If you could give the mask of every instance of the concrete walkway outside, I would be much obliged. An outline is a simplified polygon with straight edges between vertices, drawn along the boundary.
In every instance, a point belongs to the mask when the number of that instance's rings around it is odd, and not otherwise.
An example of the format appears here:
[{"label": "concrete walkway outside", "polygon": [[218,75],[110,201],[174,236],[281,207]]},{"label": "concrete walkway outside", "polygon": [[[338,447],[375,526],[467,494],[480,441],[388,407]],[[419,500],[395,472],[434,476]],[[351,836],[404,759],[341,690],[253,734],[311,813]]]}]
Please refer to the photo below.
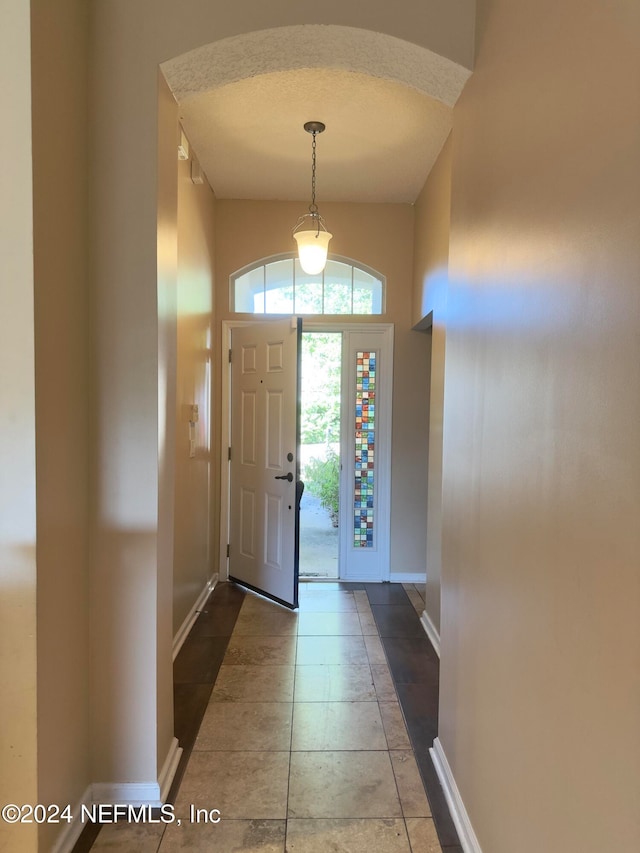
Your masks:
[{"label": "concrete walkway outside", "polygon": [[300,577],[338,578],[338,528],[333,527],[332,521],[329,513],[322,505],[319,498],[315,497],[305,490],[300,505]]}]

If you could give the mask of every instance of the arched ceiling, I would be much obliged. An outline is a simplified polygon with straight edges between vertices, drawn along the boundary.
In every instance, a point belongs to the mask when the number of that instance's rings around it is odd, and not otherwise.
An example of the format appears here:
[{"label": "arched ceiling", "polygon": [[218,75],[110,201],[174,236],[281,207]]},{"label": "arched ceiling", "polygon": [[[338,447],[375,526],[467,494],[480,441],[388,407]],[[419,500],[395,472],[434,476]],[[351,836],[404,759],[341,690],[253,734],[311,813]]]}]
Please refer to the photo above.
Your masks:
[{"label": "arched ceiling", "polygon": [[312,25],[280,28],[226,39],[172,60],[161,66],[179,105],[182,126],[218,198],[308,200],[310,195],[311,136],[302,129],[305,121],[318,120],[327,124],[327,131],[318,137],[318,201],[414,202],[450,130],[452,107],[471,72],[432,52],[392,37],[346,27]]}]

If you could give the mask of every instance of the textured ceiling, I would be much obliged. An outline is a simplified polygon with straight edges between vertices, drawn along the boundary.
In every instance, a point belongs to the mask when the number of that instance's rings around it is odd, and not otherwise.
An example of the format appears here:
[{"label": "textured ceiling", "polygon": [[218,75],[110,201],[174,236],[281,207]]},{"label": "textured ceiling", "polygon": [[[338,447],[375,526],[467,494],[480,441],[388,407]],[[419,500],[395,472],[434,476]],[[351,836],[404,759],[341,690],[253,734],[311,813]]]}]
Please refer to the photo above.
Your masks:
[{"label": "textured ceiling", "polygon": [[162,64],[162,69],[177,100],[183,128],[218,198],[308,200],[310,196],[311,136],[302,129],[307,120],[323,121],[328,129],[318,137],[317,201],[414,202],[451,128],[451,110],[471,72],[424,48],[378,33],[336,26],[295,26],[246,34],[199,48]]},{"label": "textured ceiling", "polygon": [[269,74],[233,83],[187,99],[179,108],[184,129],[218,198],[304,200],[310,196],[311,136],[302,129],[305,121],[318,120],[326,123],[327,130],[317,138],[317,201],[414,202],[450,129],[451,109],[433,99],[402,84],[336,69],[303,69]]}]

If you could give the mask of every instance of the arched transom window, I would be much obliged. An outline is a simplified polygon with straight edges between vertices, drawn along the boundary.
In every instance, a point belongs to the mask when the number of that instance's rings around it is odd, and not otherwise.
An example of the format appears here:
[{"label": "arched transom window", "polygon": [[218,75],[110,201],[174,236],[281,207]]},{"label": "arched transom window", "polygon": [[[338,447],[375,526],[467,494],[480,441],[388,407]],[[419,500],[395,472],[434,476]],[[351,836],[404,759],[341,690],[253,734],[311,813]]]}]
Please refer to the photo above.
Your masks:
[{"label": "arched transom window", "polygon": [[334,257],[328,260],[324,272],[317,275],[309,275],[303,271],[296,256],[286,255],[260,261],[242,268],[230,277],[230,292],[231,310],[235,312],[258,314],[365,315],[383,314],[384,309],[385,283],[384,276],[364,266],[355,264],[347,259]]}]

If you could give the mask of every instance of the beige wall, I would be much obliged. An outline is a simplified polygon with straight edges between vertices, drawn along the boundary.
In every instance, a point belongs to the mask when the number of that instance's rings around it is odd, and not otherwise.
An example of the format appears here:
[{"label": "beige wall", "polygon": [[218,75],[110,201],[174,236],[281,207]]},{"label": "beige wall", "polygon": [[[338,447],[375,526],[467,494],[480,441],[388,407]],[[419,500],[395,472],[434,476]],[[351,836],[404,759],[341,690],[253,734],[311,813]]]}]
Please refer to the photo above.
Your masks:
[{"label": "beige wall", "polygon": [[[215,389],[219,386],[218,376],[212,376],[211,359],[213,348],[213,280],[215,221],[215,198],[208,184],[194,185],[191,180],[191,161],[180,161],[178,172],[178,240],[176,450],[175,534],[174,549],[174,612],[173,631],[175,636],[213,572],[214,554],[217,567],[216,532],[212,530],[213,507],[211,478],[213,472],[212,459],[218,452],[217,446],[212,444],[211,413],[211,379]],[[193,432],[196,443],[195,457],[189,457],[190,407],[194,404],[199,406],[199,420]]]},{"label": "beige wall", "polygon": [[440,737],[483,850],[487,853],[640,850],[638,791],[640,787],[640,525],[640,334],[640,90],[640,6],[632,2],[479,0],[477,67],[455,111],[449,296],[446,357]]},{"label": "beige wall", "polygon": [[451,193],[451,170],[452,142],[449,136],[415,204],[415,214],[413,321],[419,328],[429,328],[431,350],[429,394],[428,456],[428,488],[426,530],[426,589],[425,610],[436,634],[440,631],[441,546],[442,538],[442,458],[446,329]]},{"label": "beige wall", "polygon": [[417,325],[433,312],[433,322],[437,325],[445,316],[447,297],[450,227],[452,139],[449,135],[415,203],[415,236],[413,270],[414,280],[412,322]]},{"label": "beige wall", "polygon": [[[0,113],[3,117],[3,131],[0,135],[0,183],[3,192],[0,207],[0,249],[2,260],[0,283],[0,445],[0,664],[2,695],[0,703],[0,800],[4,803],[37,802],[36,615],[36,508],[33,253],[30,34],[29,6],[20,0],[7,0],[0,5],[0,78],[11,83],[0,90]],[[37,851],[37,826],[11,825],[3,821],[0,825],[0,850]]]},{"label": "beige wall", "polygon": [[[83,0],[65,0],[53,6],[45,0],[32,1],[32,109],[33,131],[35,290],[38,616],[38,802],[77,804],[90,783],[89,765],[88,544],[88,432],[87,146],[86,128],[88,13]],[[48,849],[65,825],[43,824],[40,828],[40,849]]]},{"label": "beige wall", "polygon": [[[176,439],[177,354],[178,268],[178,202],[177,147],[179,136],[177,105],[162,75],[158,70],[158,134],[157,153],[158,190],[157,203],[157,313],[158,335],[156,348],[158,389],[157,440],[158,505],[157,510],[157,551],[156,602],[151,598],[144,603],[147,626],[146,647],[155,653],[155,696],[145,696],[145,700],[152,699],[155,707],[156,743],[154,770],[148,779],[155,780],[161,771],[173,739],[173,618],[174,606],[173,583],[176,481],[175,443]],[[155,625],[155,637],[152,637],[151,625]],[[138,722],[143,725],[142,715]]]},{"label": "beige wall", "polygon": [[[92,780],[97,783],[155,783],[167,755],[173,732],[172,669],[174,445],[177,230],[177,106],[154,68],[144,78],[154,96],[131,117],[113,97],[125,65],[110,57],[99,6],[93,5],[92,12],[90,119],[91,253],[90,257],[92,350],[92,487],[91,648]],[[150,135],[137,132],[146,119]],[[116,26],[115,39],[129,29]]]},{"label": "beige wall", "polygon": [[[395,324],[392,459],[391,528],[391,573],[424,572],[424,521],[426,494],[426,455],[423,438],[427,431],[428,347],[426,336],[411,330],[411,278],[414,218],[412,205],[397,205],[322,203],[321,211],[333,236],[330,249],[333,253],[364,263],[387,277],[386,313],[382,316],[352,318],[357,322],[389,322]],[[216,313],[219,320],[252,315],[232,315],[229,309],[229,275],[247,264],[271,255],[295,250],[291,232],[305,206],[301,203],[218,200],[217,209],[216,248]]]}]

